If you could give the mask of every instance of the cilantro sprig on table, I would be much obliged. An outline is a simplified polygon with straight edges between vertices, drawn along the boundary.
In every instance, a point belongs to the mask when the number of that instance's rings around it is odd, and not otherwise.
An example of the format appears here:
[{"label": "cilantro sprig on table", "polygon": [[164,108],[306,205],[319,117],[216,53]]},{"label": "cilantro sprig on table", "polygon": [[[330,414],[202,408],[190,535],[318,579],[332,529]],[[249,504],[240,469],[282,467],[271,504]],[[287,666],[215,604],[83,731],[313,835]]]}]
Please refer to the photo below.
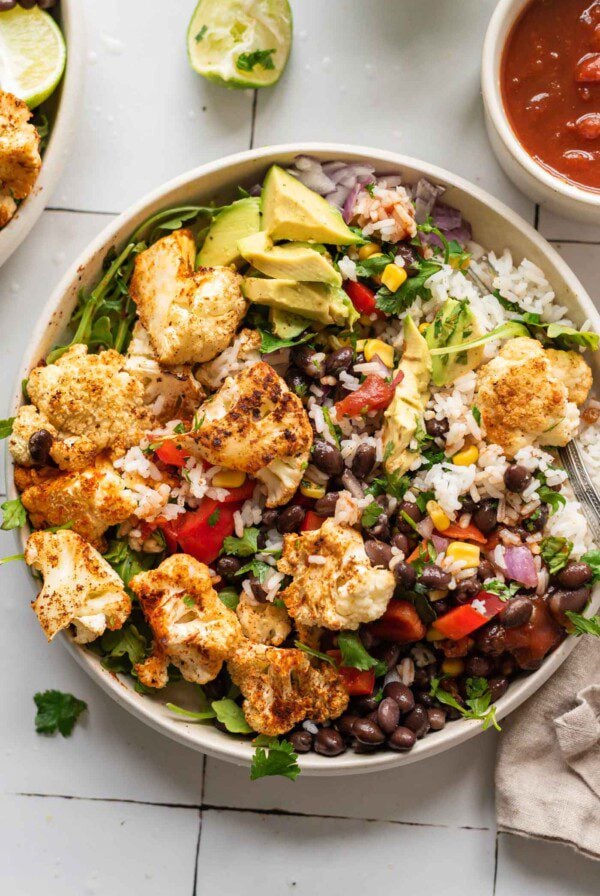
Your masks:
[{"label": "cilantro sprig on table", "polygon": [[34,699],[37,709],[35,720],[36,732],[44,734],[54,734],[58,730],[63,737],[70,736],[77,721],[82,712],[87,709],[87,704],[69,693],[65,693],[57,690],[48,690],[43,692],[39,692],[34,695]]},{"label": "cilantro sprig on table", "polygon": [[266,776],[281,776],[286,777],[293,781],[297,778],[301,771],[297,761],[298,757],[291,743],[284,739],[271,738],[261,735],[255,739],[256,748],[251,765],[250,776],[253,781]]}]

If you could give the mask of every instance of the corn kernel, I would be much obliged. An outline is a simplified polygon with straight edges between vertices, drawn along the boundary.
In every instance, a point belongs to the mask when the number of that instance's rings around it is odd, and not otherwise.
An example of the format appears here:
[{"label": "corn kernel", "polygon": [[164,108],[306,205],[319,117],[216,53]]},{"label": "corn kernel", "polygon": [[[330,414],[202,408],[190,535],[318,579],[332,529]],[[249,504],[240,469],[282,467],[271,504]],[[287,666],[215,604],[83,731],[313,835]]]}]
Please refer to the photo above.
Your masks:
[{"label": "corn kernel", "polygon": [[305,497],[319,499],[325,495],[326,491],[325,487],[305,480],[301,484],[300,491]]},{"label": "corn kernel", "polygon": [[419,326],[418,328],[419,332],[423,335],[425,334],[430,325],[428,322],[422,322]]},{"label": "corn kernel", "polygon": [[236,488],[242,486],[246,479],[246,473],[240,471],[224,469],[216,473],[213,477],[211,483],[213,487],[224,488]]},{"label": "corn kernel", "polygon": [[371,361],[377,355],[388,368],[392,369],[394,365],[394,351],[392,346],[379,339],[370,339],[365,341],[363,351],[367,362]]},{"label": "corn kernel", "polygon": [[465,664],[463,660],[459,658],[446,658],[441,665],[441,670],[443,674],[452,677],[457,677],[465,670]]},{"label": "corn kernel", "polygon": [[470,544],[463,542],[456,541],[450,543],[446,550],[446,556],[450,558],[454,561],[461,561],[464,568],[474,568],[478,567],[480,560],[480,550],[479,546]]},{"label": "corn kernel", "polygon": [[431,500],[426,503],[426,510],[436,529],[441,532],[445,531],[450,525],[451,520],[436,501]]},{"label": "corn kernel", "polygon": [[363,261],[371,257],[376,254],[382,254],[380,251],[380,246],[374,242],[370,242],[363,246],[358,250],[358,256],[361,261]]},{"label": "corn kernel", "polygon": [[433,642],[440,641],[445,639],[445,635],[440,632],[432,626],[426,631],[425,639],[429,642]]},{"label": "corn kernel", "polygon": [[407,275],[406,271],[395,264],[388,264],[384,270],[381,278],[382,284],[392,292],[396,292],[407,279]]},{"label": "corn kernel", "polygon": [[462,262],[459,257],[455,256],[450,259],[449,263],[452,268],[456,270],[467,270],[470,265],[470,257],[463,258]]},{"label": "corn kernel", "polygon": [[435,589],[428,592],[428,598],[430,602],[434,602],[438,600],[445,599],[448,595],[448,591],[440,589]]},{"label": "corn kernel", "polygon": [[452,463],[461,466],[467,466],[476,463],[479,457],[479,452],[476,446],[472,445],[463,449],[452,457]]},{"label": "corn kernel", "polygon": [[368,340],[364,339],[358,339],[356,343],[356,350],[357,352],[361,352],[363,351]]}]

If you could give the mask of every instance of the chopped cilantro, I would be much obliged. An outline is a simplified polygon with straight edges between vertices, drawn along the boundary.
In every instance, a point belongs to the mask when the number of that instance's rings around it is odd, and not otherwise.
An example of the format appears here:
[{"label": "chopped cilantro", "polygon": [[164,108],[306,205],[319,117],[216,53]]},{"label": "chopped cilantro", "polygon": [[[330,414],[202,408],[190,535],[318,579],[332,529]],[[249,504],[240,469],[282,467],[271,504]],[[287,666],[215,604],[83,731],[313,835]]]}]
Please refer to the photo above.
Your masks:
[{"label": "chopped cilantro", "polygon": [[486,678],[466,678],[466,697],[464,706],[456,700],[454,696],[440,687],[442,679],[438,678],[432,678],[430,695],[442,703],[456,709],[467,719],[482,720],[484,731],[491,726],[500,731],[500,727],[496,719],[496,708],[491,703],[491,695]]},{"label": "chopped cilantro", "polygon": [[435,499],[435,493],[431,491],[417,493],[416,498],[416,502],[417,506],[422,513],[426,513],[426,507],[429,502],[430,501]]},{"label": "chopped cilantro", "polygon": [[96,642],[103,656],[101,661],[103,666],[113,672],[130,673],[134,665],[141,662],[145,658],[147,651],[147,640],[133,623],[126,623],[121,629],[113,631],[107,630]]},{"label": "chopped cilantro", "polygon": [[369,528],[375,525],[380,515],[384,513],[383,509],[376,501],[372,501],[362,512],[361,521],[361,525],[366,528]]},{"label": "chopped cilantro", "polygon": [[202,41],[207,32],[208,28],[206,24],[204,24],[195,36],[195,41],[198,43]]},{"label": "chopped cilantro", "polygon": [[269,738],[262,737],[258,743],[252,761],[250,775],[252,781],[262,777],[280,775],[295,780],[300,773],[300,768],[297,763],[297,756],[291,743],[285,739]]},{"label": "chopped cilantro", "polygon": [[340,448],[342,431],[341,431],[340,427],[333,423],[329,407],[325,406],[322,406],[323,416],[325,421],[337,447]]},{"label": "chopped cilantro", "polygon": [[209,527],[214,527],[218,522],[220,518],[220,508],[216,507],[214,511],[208,516],[207,520]]},{"label": "chopped cilantro", "polygon": [[554,575],[566,566],[573,548],[573,542],[569,541],[563,537],[550,536],[543,539],[540,546],[540,552],[550,574]]},{"label": "chopped cilantro", "polygon": [[431,295],[430,290],[425,287],[425,282],[440,269],[440,263],[429,260],[418,259],[415,263],[418,268],[417,274],[407,278],[396,292],[392,292],[385,287],[381,287],[376,295],[376,304],[379,309],[390,315],[398,315],[409,308],[419,296],[429,300]]},{"label": "chopped cilantro", "polygon": [[10,530],[24,526],[26,521],[26,511],[19,496],[13,500],[8,500],[2,503],[0,507],[3,513],[3,520],[1,528],[4,530]]},{"label": "chopped cilantro", "polygon": [[338,638],[338,644],[341,654],[341,665],[367,671],[374,668],[376,677],[384,674],[387,670],[386,664],[376,659],[369,654],[362,643],[357,632],[353,631],[344,631],[339,633]]},{"label": "chopped cilantro", "polygon": [[272,567],[264,561],[254,559],[243,566],[236,574],[236,576],[240,576],[249,573],[257,578],[261,584],[265,581],[267,575],[272,571]]},{"label": "chopped cilantro", "polygon": [[251,72],[258,65],[265,70],[274,70],[275,66],[272,56],[276,51],[275,48],[265,50],[257,50],[240,54],[236,61],[236,66],[240,71]]},{"label": "chopped cilantro", "polygon": [[5,439],[11,435],[15,418],[11,417],[6,419],[0,420],[0,439]]},{"label": "chopped cilantro", "polygon": [[481,424],[481,413],[478,407],[474,405],[471,409],[472,414],[478,426],[482,425]]},{"label": "chopped cilantro", "polygon": [[553,514],[562,506],[566,505],[566,498],[560,493],[555,491],[543,483],[537,490],[541,502],[548,504],[551,508]]},{"label": "chopped cilantro", "polygon": [[600,637],[600,616],[596,615],[591,617],[584,617],[582,614],[571,611],[566,611],[565,615],[567,616],[573,627],[573,634],[580,636],[583,634],[589,634],[596,637]]},{"label": "chopped cilantro", "polygon": [[182,598],[182,600],[185,606],[189,607],[193,607],[197,604],[196,603],[194,599],[191,595],[187,594],[185,594]]},{"label": "chopped cilantro", "polygon": [[218,592],[219,600],[229,609],[235,611],[239,602],[239,595],[235,587],[229,586]]},{"label": "chopped cilantro", "polygon": [[103,556],[118,574],[127,588],[132,577],[153,568],[162,558],[162,553],[151,553],[137,552],[131,549],[126,538],[114,538],[109,543],[109,549]]},{"label": "chopped cilantro", "polygon": [[382,476],[377,478],[371,484],[371,488],[374,484],[377,488],[377,494],[385,493],[395,498],[399,501],[403,499],[406,492],[410,486],[410,479],[406,476],[401,475],[397,470],[390,473],[386,473]]},{"label": "chopped cilantro", "polygon": [[405,523],[411,527],[417,534],[420,534],[417,525],[411,516],[405,511],[401,509],[400,514]]},{"label": "chopped cilantro", "polygon": [[242,537],[228,536],[224,539],[222,554],[223,553],[241,557],[246,557],[254,555],[258,550],[258,538],[260,534],[260,529],[256,527],[245,527]]},{"label": "chopped cilantro", "polygon": [[596,549],[585,553],[581,558],[581,560],[587,563],[592,569],[593,576],[592,581],[595,583],[600,581],[600,550]]},{"label": "chopped cilantro", "polygon": [[381,275],[387,265],[394,262],[394,255],[382,254],[377,254],[357,263],[356,270],[357,276],[363,278],[373,278]]},{"label": "chopped cilantro", "polygon": [[87,707],[86,703],[70,694],[55,690],[48,690],[42,693],[36,693],[34,699],[37,709],[35,720],[36,731],[39,733],[52,734],[58,730],[63,737],[70,735],[78,718]]},{"label": "chopped cilantro", "polygon": [[369,195],[369,196],[373,197],[376,184],[375,182],[371,182],[364,185],[364,188]]},{"label": "chopped cilantro", "polygon": [[[305,343],[314,338],[315,334],[311,331],[297,338],[281,338],[264,329],[259,328],[261,340],[260,352],[263,354],[269,354],[279,349],[291,347]],[[311,323],[307,320],[307,326]]]},{"label": "chopped cilantro", "polygon": [[495,579],[485,583],[482,587],[484,591],[498,595],[500,599],[505,601],[511,599],[518,591],[522,587],[520,583],[516,582],[512,582],[507,585],[499,580]]}]

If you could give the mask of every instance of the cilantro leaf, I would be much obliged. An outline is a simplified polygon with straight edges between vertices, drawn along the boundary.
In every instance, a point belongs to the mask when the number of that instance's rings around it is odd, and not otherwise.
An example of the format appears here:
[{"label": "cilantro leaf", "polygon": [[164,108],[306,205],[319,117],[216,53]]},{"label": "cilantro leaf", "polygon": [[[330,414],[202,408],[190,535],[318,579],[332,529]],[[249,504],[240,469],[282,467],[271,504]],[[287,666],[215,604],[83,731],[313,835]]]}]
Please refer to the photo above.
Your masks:
[{"label": "cilantro leaf", "polygon": [[384,511],[382,507],[376,501],[372,501],[362,512],[361,521],[361,525],[365,528],[370,528],[375,525],[380,516]]},{"label": "cilantro leaf", "polygon": [[376,659],[369,654],[362,643],[357,632],[353,631],[344,631],[339,633],[338,638],[338,647],[341,653],[341,665],[355,668],[360,670],[367,671],[374,668],[376,677],[383,674],[388,670],[386,664]]},{"label": "cilantro leaf", "polygon": [[242,709],[235,701],[229,698],[224,698],[220,700],[213,701],[211,705],[216,715],[218,721],[225,725],[228,732],[236,734],[245,734],[252,733],[253,729],[248,725]]},{"label": "cilantro leaf", "polygon": [[214,511],[208,516],[207,520],[209,527],[214,527],[218,523],[220,516],[220,508],[216,507]]},{"label": "cilantro leaf", "polygon": [[304,652],[309,655],[319,659],[328,663],[335,666],[335,662],[332,657],[313,648],[305,644],[300,641],[295,641],[294,646],[298,649]]},{"label": "cilantro leaf", "polygon": [[341,447],[342,430],[339,426],[333,423],[331,416],[330,408],[324,405],[322,407],[324,419],[338,449]]},{"label": "cilantro leaf", "polygon": [[589,634],[596,637],[600,637],[600,616],[596,615],[591,617],[584,617],[582,614],[571,611],[566,611],[565,615],[567,616],[573,627],[573,634],[579,637],[583,634]]},{"label": "cilantro leaf", "polygon": [[[315,334],[311,331],[298,338],[281,338],[270,332],[264,329],[259,328],[261,339],[260,352],[263,354],[269,354],[279,349],[291,347],[302,344],[314,338]],[[307,321],[307,326],[311,322]]]},{"label": "cilantro leaf", "polygon": [[417,493],[416,498],[416,502],[417,506],[422,513],[426,513],[426,507],[429,502],[430,501],[435,499],[435,492],[431,491],[426,491]]},{"label": "cilantro leaf", "polygon": [[298,757],[289,741],[282,739],[272,738],[257,746],[252,761],[250,775],[252,781],[262,777],[280,775],[295,780],[301,772],[297,762]]},{"label": "cilantro leaf", "polygon": [[410,486],[410,479],[406,476],[401,475],[397,470],[390,473],[385,473],[380,477],[375,478],[367,490],[374,494],[380,494],[385,493],[401,501]]},{"label": "cilantro leaf", "polygon": [[517,582],[512,582],[508,584],[503,583],[499,580],[495,579],[485,583],[482,587],[484,591],[498,595],[500,599],[505,601],[511,599],[519,590],[523,586]]},{"label": "cilantro leaf", "polygon": [[8,437],[12,434],[13,424],[16,417],[11,417],[6,419],[0,420],[0,439],[4,439]]},{"label": "cilantro leaf", "polygon": [[230,586],[225,588],[218,592],[219,598],[228,609],[235,611],[239,602],[239,595],[236,589]]},{"label": "cilantro leaf", "polygon": [[462,705],[454,696],[440,687],[442,679],[438,678],[432,678],[430,695],[442,703],[458,710],[464,718],[482,721],[484,731],[491,726],[501,730],[495,717],[496,708],[491,705],[491,694],[486,678],[468,678],[466,682],[466,689],[467,695],[465,701],[466,705]]},{"label": "cilantro leaf", "polygon": [[472,414],[478,426],[482,425],[481,424],[481,413],[478,407],[474,405],[471,409]]},{"label": "cilantro leaf", "polygon": [[242,537],[227,536],[224,540],[222,553],[243,557],[247,557],[255,554],[258,550],[258,538],[260,534],[260,529],[256,527],[249,527],[244,529]]},{"label": "cilantro leaf", "polygon": [[444,233],[432,223],[432,220],[429,216],[426,222],[417,225],[417,231],[421,233],[430,234],[434,234],[440,241],[444,255],[444,263],[448,264],[450,255],[450,245]]},{"label": "cilantro leaf", "polygon": [[428,300],[432,293],[424,286],[425,282],[441,268],[439,262],[419,259],[416,263],[418,267],[418,271],[414,276],[408,277],[396,292],[392,292],[384,286],[376,293],[376,304],[379,309],[390,315],[398,315],[410,308],[419,295]]},{"label": "cilantro leaf", "polygon": [[109,549],[103,556],[118,574],[127,588],[132,577],[139,573],[152,569],[162,558],[162,553],[151,553],[137,552],[131,549],[126,538],[114,538],[109,543]]},{"label": "cilantro leaf", "polygon": [[236,574],[236,576],[240,576],[249,573],[252,575],[256,576],[261,584],[265,581],[267,575],[272,571],[272,567],[264,561],[254,559],[243,566]]},{"label": "cilantro leaf", "polygon": [[107,630],[101,637],[98,643],[103,655],[102,662],[103,666],[113,672],[130,673],[133,666],[140,662],[145,658],[147,651],[147,640],[133,623],[127,623],[121,629],[114,631]]},{"label": "cilantro leaf", "polygon": [[58,730],[64,738],[70,735],[79,716],[87,707],[86,703],[70,694],[55,690],[48,690],[44,692],[39,692],[34,695],[34,699],[37,709],[35,720],[36,731],[39,733],[52,734]]},{"label": "cilantro leaf", "polygon": [[19,496],[13,500],[8,500],[2,503],[0,507],[3,513],[3,520],[1,528],[4,530],[10,530],[24,526],[26,522],[26,511]]},{"label": "cilantro leaf", "polygon": [[276,51],[275,48],[265,50],[257,50],[240,54],[236,61],[236,66],[240,71],[251,72],[258,65],[265,70],[273,70],[275,66],[272,56]]},{"label": "cilantro leaf", "polygon": [[356,270],[357,276],[363,278],[372,278],[380,275],[384,270],[387,265],[394,262],[394,256],[386,254],[377,254],[357,263]]},{"label": "cilantro leaf", "polygon": [[560,493],[555,491],[543,483],[537,490],[541,502],[550,505],[553,514],[562,506],[566,505],[566,498]]},{"label": "cilantro leaf", "polygon": [[600,550],[596,549],[585,553],[581,558],[581,560],[587,563],[592,569],[593,576],[592,581],[594,583],[600,581]]},{"label": "cilantro leaf", "polygon": [[540,549],[541,556],[543,560],[548,568],[550,574],[554,575],[566,566],[573,548],[573,542],[569,541],[563,537],[557,537],[552,536],[544,538],[541,542]]}]

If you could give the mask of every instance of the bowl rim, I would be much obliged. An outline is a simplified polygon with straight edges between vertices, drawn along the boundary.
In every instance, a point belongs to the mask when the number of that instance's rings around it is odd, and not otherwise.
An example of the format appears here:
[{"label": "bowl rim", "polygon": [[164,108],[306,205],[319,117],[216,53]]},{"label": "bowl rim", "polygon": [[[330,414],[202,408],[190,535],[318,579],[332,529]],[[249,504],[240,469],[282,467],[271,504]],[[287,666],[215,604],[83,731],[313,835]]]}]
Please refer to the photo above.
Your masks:
[{"label": "bowl rim", "polygon": [[85,31],[85,17],[81,0],[62,0],[58,8],[60,15],[59,24],[63,33],[67,50],[66,65],[62,80],[57,89],[60,93],[48,144],[43,156],[41,169],[31,194],[22,202],[13,218],[0,232],[0,267],[7,260],[26,238],[45,208],[64,170],[69,150],[74,138],[81,105],[86,40]]},{"label": "bowl rim", "polygon": [[[503,203],[477,186],[441,168],[408,156],[367,147],[331,143],[303,142],[250,150],[227,156],[184,173],[152,191],[108,224],[77,258],[61,279],[43,308],[32,333],[16,382],[11,405],[12,415],[23,402],[21,384],[39,357],[44,338],[64,307],[69,304],[86,268],[93,264],[97,256],[122,239],[135,220],[155,203],[167,200],[170,194],[212,174],[227,173],[229,186],[235,186],[235,169],[247,162],[265,167],[275,162],[286,165],[297,154],[313,154],[325,159],[341,158],[397,168],[412,168],[431,180],[444,182],[485,204],[504,219],[507,228],[515,230],[528,237],[554,266],[563,280],[576,296],[584,318],[590,318],[600,330],[600,316],[583,287],[565,262],[534,228]],[[99,658],[74,642],[67,632],[61,632],[61,641],[81,667],[119,704],[156,730],[209,756],[246,766],[250,764],[253,747],[249,741],[240,741],[209,726],[195,725],[172,716],[164,706],[139,694],[101,666]],[[365,756],[349,751],[336,758],[327,758],[312,754],[300,756],[299,763],[304,775],[332,775],[365,773],[410,764],[446,750],[480,733],[483,729],[479,722],[462,719],[418,742],[414,749],[406,754],[388,752]],[[501,719],[520,705],[550,677],[576,646],[577,639],[571,635],[544,662],[540,669],[512,683],[507,692],[497,703],[497,718]],[[12,459],[6,451],[6,476],[8,497],[16,497]],[[15,530],[17,541],[24,547],[28,529]],[[594,611],[600,603],[600,587],[593,594],[591,607]]]},{"label": "bowl rim", "polygon": [[504,46],[513,26],[526,7],[537,0],[500,0],[495,8],[487,28],[482,48],[481,78],[482,92],[485,109],[506,149],[517,164],[539,183],[554,193],[560,194],[572,202],[594,209],[600,209],[600,191],[595,192],[565,181],[558,174],[554,175],[530,156],[519,140],[510,124],[502,99],[500,83],[500,70]]}]

